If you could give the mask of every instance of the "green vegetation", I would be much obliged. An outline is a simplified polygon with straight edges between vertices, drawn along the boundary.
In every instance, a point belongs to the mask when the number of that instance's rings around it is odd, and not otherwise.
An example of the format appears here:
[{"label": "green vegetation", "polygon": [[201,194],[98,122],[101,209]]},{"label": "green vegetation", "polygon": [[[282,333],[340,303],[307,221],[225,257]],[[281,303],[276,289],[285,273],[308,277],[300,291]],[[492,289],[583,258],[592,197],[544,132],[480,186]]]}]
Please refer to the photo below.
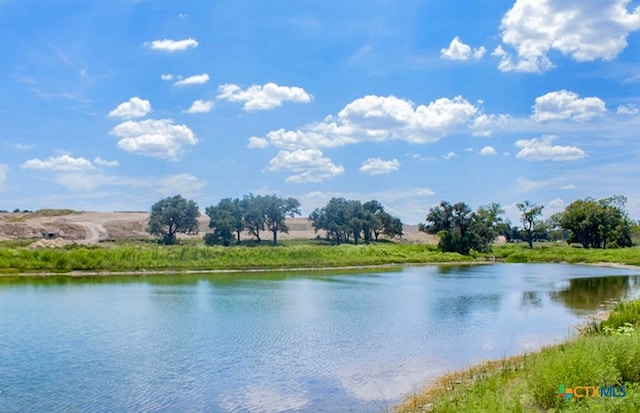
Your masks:
[{"label": "green vegetation", "polygon": [[162,236],[162,242],[166,245],[172,245],[176,243],[176,233],[197,233],[198,229],[198,224],[197,219],[200,215],[197,205],[194,201],[185,199],[179,195],[163,199],[157,202],[152,206],[148,226],[149,233]]},{"label": "green vegetation", "polygon": [[453,253],[444,254],[437,251],[434,246],[385,243],[365,245],[327,245],[323,243],[308,242],[304,244],[297,243],[276,247],[264,245],[224,247],[220,246],[208,247],[200,245],[178,245],[166,246],[154,244],[132,243],[107,247],[93,247],[72,245],[62,249],[0,248],[0,273],[50,272],[89,271],[140,271],[256,269],[279,269],[404,264],[435,263],[468,261],[473,263],[473,258]]},{"label": "green vegetation", "polygon": [[624,209],[627,199],[623,196],[614,196],[596,201],[591,198],[574,201],[562,212],[551,218],[557,226],[569,231],[568,243],[580,243],[585,248],[627,247],[632,246],[632,232],[633,224]]},{"label": "green vegetation", "polygon": [[574,248],[563,243],[542,243],[531,249],[527,248],[525,244],[510,244],[495,246],[492,254],[496,259],[508,262],[530,263],[541,262],[589,263],[593,264],[598,263],[611,263],[633,265],[640,265],[640,247],[609,249],[596,249]]},{"label": "green vegetation", "polygon": [[380,202],[373,200],[363,203],[357,200],[349,200],[333,197],[325,207],[314,209],[309,218],[316,231],[322,230],[326,231],[327,238],[336,244],[347,243],[352,239],[356,245],[362,239],[366,243],[372,242],[372,234],[377,241],[380,234],[384,234],[388,237],[392,238],[397,235],[402,235],[402,224],[401,220],[387,213]]},{"label": "green vegetation", "polygon": [[236,234],[236,243],[240,244],[240,234],[245,228],[260,241],[260,231],[269,230],[272,234],[272,244],[277,245],[277,233],[288,233],[288,228],[285,222],[286,216],[293,217],[300,214],[300,202],[294,198],[280,198],[275,195],[257,196],[251,194],[246,196],[241,200],[228,198],[222,199],[217,206],[206,207],[206,214],[210,219],[209,227],[213,229],[212,233],[205,235],[205,244],[210,245],[221,244],[228,247]]},{"label": "green vegetation", "polygon": [[437,234],[440,238],[438,246],[444,252],[455,252],[466,255],[472,251],[483,252],[491,252],[492,244],[499,233],[498,229],[502,222],[500,215],[504,212],[497,203],[480,207],[474,213],[469,206],[462,202],[451,204],[443,200],[439,206],[431,208],[426,218],[428,225],[422,225],[420,229],[431,234]]},{"label": "green vegetation", "polygon": [[[409,396],[397,410],[401,412],[578,412],[584,411],[617,412],[640,412],[640,307],[640,300],[619,304],[613,309],[608,319],[594,328],[588,329],[580,336],[564,344],[543,349],[539,352],[486,363],[468,370],[447,375],[422,392]],[[558,396],[562,385],[573,390],[575,394],[567,400]],[[600,397],[585,397],[600,395],[601,386],[607,394]]]}]

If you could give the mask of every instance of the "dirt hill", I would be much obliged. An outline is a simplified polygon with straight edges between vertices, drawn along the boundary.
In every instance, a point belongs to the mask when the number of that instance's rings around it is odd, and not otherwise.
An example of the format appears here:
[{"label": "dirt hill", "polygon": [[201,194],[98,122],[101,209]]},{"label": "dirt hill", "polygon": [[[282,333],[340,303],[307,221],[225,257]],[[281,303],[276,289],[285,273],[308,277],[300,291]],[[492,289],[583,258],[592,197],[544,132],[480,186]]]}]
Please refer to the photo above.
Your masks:
[{"label": "dirt hill", "polygon": [[[136,239],[146,239],[151,238],[146,229],[149,214],[145,212],[82,212],[47,210],[28,213],[0,213],[0,240],[25,239],[42,239],[49,237],[78,243],[91,244],[111,240]],[[279,239],[312,239],[319,235],[324,237],[324,233],[316,233],[307,218],[287,219],[289,234],[278,234]],[[417,225],[404,225],[404,236],[396,240],[400,242],[421,243],[437,243],[435,237],[418,231]],[[201,237],[210,230],[208,227],[209,219],[206,215],[199,218],[200,233],[195,236],[183,236],[186,237]],[[270,233],[265,232],[261,238],[270,240]],[[248,239],[253,238],[248,234],[244,233],[241,238]]]}]

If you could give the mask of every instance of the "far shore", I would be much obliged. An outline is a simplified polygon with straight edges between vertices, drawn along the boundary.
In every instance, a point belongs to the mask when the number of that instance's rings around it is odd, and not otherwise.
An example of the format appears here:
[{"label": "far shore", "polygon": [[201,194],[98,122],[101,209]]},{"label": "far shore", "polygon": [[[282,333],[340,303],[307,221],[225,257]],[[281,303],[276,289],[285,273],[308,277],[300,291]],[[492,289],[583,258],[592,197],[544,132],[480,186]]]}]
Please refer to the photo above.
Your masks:
[{"label": "far shore", "polygon": [[[142,276],[184,274],[226,274],[259,273],[304,272],[335,272],[344,270],[349,271],[387,269],[396,269],[427,266],[455,266],[488,265],[505,263],[505,260],[492,260],[436,262],[412,263],[398,263],[370,265],[329,266],[313,267],[297,267],[229,269],[195,269],[141,270],[119,271],[83,271],[77,270],[66,272],[34,272],[0,273],[0,278],[29,278],[52,277],[68,277],[73,278],[123,276]],[[551,261],[547,263],[577,265],[581,265],[625,269],[640,270],[640,266],[618,263],[603,262],[593,263],[575,263]]]}]

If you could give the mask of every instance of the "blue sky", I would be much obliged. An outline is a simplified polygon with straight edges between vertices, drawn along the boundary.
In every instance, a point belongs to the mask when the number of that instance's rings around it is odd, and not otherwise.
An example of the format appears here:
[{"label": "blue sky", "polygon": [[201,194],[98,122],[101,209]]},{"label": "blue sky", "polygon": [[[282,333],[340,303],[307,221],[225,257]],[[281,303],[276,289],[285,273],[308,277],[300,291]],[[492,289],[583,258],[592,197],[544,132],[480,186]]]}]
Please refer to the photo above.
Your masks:
[{"label": "blue sky", "polygon": [[0,209],[73,208],[83,210],[148,210],[156,200],[179,193],[198,202],[202,210],[223,198],[255,193],[299,198],[305,216],[334,196],[363,200],[376,199],[409,224],[422,221],[429,208],[442,200],[466,202],[473,207],[498,201],[516,222],[516,203],[526,199],[545,206],[546,215],[556,212],[577,198],[627,195],[630,216],[640,220],[640,1],[621,0],[399,1],[381,0],[345,0],[338,2],[307,0],[250,1],[84,0],[0,0],[0,150]]}]

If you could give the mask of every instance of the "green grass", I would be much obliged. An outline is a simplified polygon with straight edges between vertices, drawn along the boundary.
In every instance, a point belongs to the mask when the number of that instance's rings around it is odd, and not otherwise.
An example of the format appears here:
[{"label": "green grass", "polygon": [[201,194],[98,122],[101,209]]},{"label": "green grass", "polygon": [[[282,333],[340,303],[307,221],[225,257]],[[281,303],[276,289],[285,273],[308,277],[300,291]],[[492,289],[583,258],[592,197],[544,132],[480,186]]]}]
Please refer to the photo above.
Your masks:
[{"label": "green grass", "polygon": [[529,249],[525,244],[511,244],[495,246],[491,254],[497,258],[509,262],[521,262],[525,263],[542,262],[590,263],[598,263],[602,262],[632,265],[640,265],[640,247],[612,249],[594,249],[574,248],[563,243],[541,243],[535,245],[533,249]]},{"label": "green grass", "polygon": [[[561,345],[545,348],[538,352],[486,363],[461,372],[449,374],[422,392],[411,395],[397,408],[399,412],[589,412],[640,412],[640,310],[640,300],[616,306],[603,325],[619,325],[619,328],[599,328]],[[556,395],[561,384],[571,388],[578,386],[626,386],[626,397],[573,397],[566,401]]]},{"label": "green grass", "polygon": [[84,271],[130,271],[260,269],[272,269],[359,266],[401,264],[436,263],[468,261],[472,262],[473,258],[450,253],[446,254],[438,252],[434,246],[397,244],[343,245],[332,246],[312,243],[284,246],[261,246],[207,247],[200,245],[185,245],[167,246],[145,243],[116,244],[109,247],[96,246],[92,247],[72,245],[59,249],[0,248],[0,273],[58,272],[62,273],[75,270]]}]

